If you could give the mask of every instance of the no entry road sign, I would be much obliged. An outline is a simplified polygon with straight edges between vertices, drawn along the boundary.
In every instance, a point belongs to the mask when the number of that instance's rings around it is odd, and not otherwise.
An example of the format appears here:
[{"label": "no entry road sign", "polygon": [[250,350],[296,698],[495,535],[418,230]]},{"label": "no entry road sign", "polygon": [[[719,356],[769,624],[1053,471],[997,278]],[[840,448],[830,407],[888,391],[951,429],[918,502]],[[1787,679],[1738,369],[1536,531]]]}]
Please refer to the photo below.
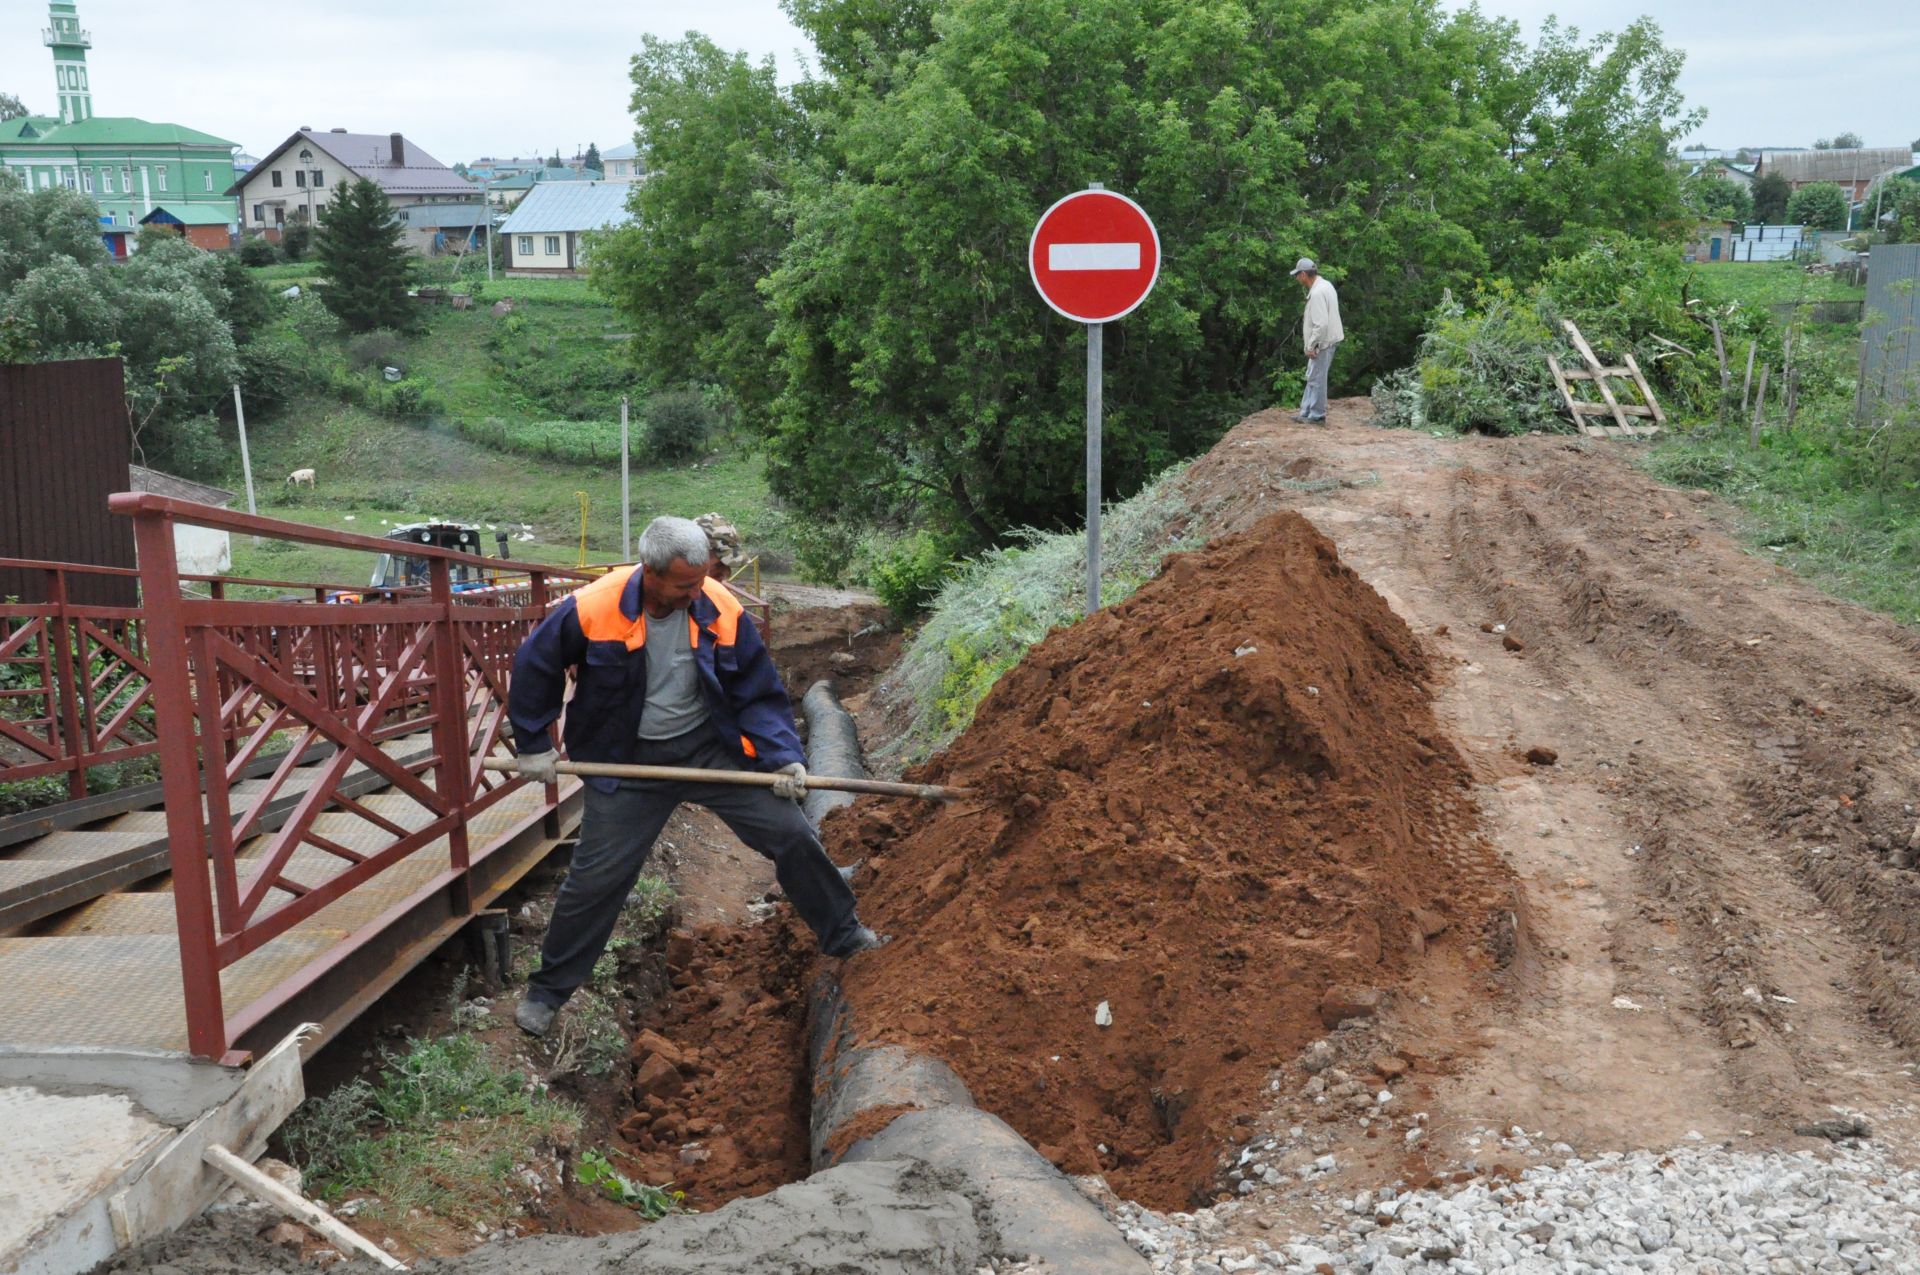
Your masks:
[{"label": "no entry road sign", "polygon": [[1153,288],[1160,267],[1160,247],[1156,229],[1147,214],[1134,201],[1114,192],[1092,189],[1073,193],[1053,204],[1041,217],[1030,240],[1029,261],[1032,278],[1043,299],[1059,314],[1077,322],[1098,324],[1120,319],[1138,306]]}]

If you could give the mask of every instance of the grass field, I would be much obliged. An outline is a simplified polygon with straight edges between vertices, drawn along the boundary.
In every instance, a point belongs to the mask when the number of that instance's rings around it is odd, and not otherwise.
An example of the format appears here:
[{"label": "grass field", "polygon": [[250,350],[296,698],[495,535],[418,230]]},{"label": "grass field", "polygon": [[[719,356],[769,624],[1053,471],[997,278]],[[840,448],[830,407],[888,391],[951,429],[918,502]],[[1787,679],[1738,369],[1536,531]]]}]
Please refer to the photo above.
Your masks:
[{"label": "grass field", "polygon": [[1749,305],[1768,305],[1800,301],[1855,300],[1864,299],[1864,288],[1851,285],[1833,275],[1808,275],[1800,265],[1790,262],[1731,263],[1698,263],[1697,268],[1705,285],[1715,297],[1740,301]]},{"label": "grass field", "polygon": [[[1857,323],[1806,323],[1795,329],[1795,344],[1804,375],[1800,410],[1790,430],[1777,391],[1772,391],[1757,446],[1750,446],[1748,421],[1678,432],[1645,457],[1647,468],[1668,482],[1716,491],[1742,509],[1744,532],[1756,550],[1820,582],[1826,589],[1911,623],[1920,622],[1920,430],[1912,420],[1879,430],[1857,428],[1852,415],[1860,337]],[[1801,300],[1861,299],[1864,291],[1829,277],[1809,275],[1792,263],[1716,264],[1700,267],[1710,297],[1758,306]]]},{"label": "grass field", "polygon": [[[514,558],[571,566],[581,558],[581,492],[587,496],[586,558],[597,563],[621,557],[617,407],[623,394],[635,400],[631,517],[635,535],[653,515],[725,512],[775,568],[785,556],[780,524],[770,513],[761,464],[743,448],[722,441],[702,464],[650,466],[642,453],[644,391],[626,360],[616,313],[581,280],[501,280],[482,290],[483,306],[464,311],[432,307],[421,334],[383,338],[376,364],[395,364],[434,397],[429,416],[400,420],[357,404],[381,379],[377,368],[354,362],[353,342],[309,321],[305,337],[321,385],[248,422],[260,512],[266,516],[378,537],[393,525],[433,518],[482,525],[486,553],[495,552],[491,527],[511,529]],[[365,553],[234,538],[234,574],[315,583],[364,584],[374,564]],[[311,262],[255,269],[256,278],[276,289],[312,278]],[[301,467],[318,471],[314,488],[288,488],[284,476]],[[491,301],[510,296],[523,303],[506,319],[491,315]],[[592,459],[570,464],[539,453],[573,450]],[[237,460],[223,484],[241,488]],[[343,385],[357,401],[342,400]]]},{"label": "grass field", "polygon": [[[511,543],[514,557],[571,566],[579,557],[579,491],[588,495],[587,541],[589,561],[607,561],[620,557],[619,466],[577,466],[504,455],[474,445],[446,426],[415,426],[377,417],[361,409],[314,399],[250,430],[262,515],[377,537],[398,523],[439,518],[505,526],[536,539]],[[631,481],[634,534],[653,516],[669,513],[692,517],[714,509],[732,516],[755,547],[769,552],[780,549],[779,527],[767,514],[767,496],[758,459],[725,454],[712,463],[670,468],[636,468]],[[359,552],[269,543],[256,550],[247,536],[234,538],[234,573],[264,578],[364,584],[373,563]],[[284,475],[305,466],[318,471],[313,489],[285,486]],[[484,537],[488,554],[494,551],[491,531]]]}]

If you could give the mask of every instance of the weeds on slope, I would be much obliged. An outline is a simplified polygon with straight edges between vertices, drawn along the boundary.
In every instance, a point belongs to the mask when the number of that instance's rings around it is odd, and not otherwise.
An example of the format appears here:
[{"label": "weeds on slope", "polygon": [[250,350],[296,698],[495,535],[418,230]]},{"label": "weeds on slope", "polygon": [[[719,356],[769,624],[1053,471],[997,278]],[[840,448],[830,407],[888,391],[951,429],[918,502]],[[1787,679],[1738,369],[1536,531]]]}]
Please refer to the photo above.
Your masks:
[{"label": "weeds on slope", "polygon": [[[910,726],[891,749],[902,761],[914,762],[943,747],[970,723],[975,710],[1001,676],[1054,627],[1073,622],[1083,614],[1086,563],[1084,534],[1027,531],[1011,546],[992,550],[957,566],[936,597],[928,617],[902,657],[896,680],[913,704]],[[1107,508],[1102,520],[1102,604],[1110,605],[1128,598],[1155,573],[1165,554],[1198,546],[1206,536],[1188,533],[1188,510],[1175,488],[1187,464],[1167,469],[1132,498]]]}]

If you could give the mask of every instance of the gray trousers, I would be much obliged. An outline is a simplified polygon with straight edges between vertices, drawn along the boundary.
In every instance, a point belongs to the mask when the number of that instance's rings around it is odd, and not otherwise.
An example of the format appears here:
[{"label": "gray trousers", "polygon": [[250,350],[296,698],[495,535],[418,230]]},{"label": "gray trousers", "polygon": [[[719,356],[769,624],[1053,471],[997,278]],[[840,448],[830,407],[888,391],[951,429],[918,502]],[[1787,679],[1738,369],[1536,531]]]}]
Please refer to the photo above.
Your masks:
[{"label": "gray trousers", "polygon": [[[580,837],[543,941],[541,968],[530,978],[528,996],[547,1005],[560,1006],[589,978],[659,834],[678,805],[689,801],[714,811],[746,845],[773,861],[780,885],[827,955],[842,954],[859,928],[852,891],[832,863],[799,804],[759,787],[656,781],[622,781],[612,794],[587,784]],[[639,742],[638,764],[734,770],[738,765],[709,724],[676,739]]]},{"label": "gray trousers", "polygon": [[1318,357],[1309,357],[1305,387],[1300,410],[1301,414],[1311,420],[1320,420],[1325,418],[1328,408],[1327,384],[1329,371],[1337,343],[1322,348]]}]

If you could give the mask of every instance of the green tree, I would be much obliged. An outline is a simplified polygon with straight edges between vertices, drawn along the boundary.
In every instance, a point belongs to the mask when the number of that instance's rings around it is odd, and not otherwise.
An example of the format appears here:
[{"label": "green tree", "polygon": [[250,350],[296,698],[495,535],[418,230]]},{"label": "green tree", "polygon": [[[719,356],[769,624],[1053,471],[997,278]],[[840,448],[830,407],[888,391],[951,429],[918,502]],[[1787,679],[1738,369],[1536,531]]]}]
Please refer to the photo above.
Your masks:
[{"label": "green tree", "polygon": [[1786,216],[1788,223],[1803,225],[1813,229],[1834,230],[1845,228],[1848,220],[1849,202],[1845,192],[1836,184],[1829,182],[1813,182],[1794,192],[1787,205]]},{"label": "green tree", "polygon": [[1164,463],[1209,444],[1234,413],[1270,400],[1276,371],[1298,367],[1300,293],[1286,272],[1300,254],[1318,257],[1341,288],[1350,336],[1335,375],[1352,383],[1405,360],[1439,298],[1491,273],[1530,278],[1558,252],[1613,226],[1654,238],[1689,220],[1667,156],[1698,117],[1685,112],[1676,85],[1680,62],[1649,21],[1591,41],[1554,26],[1529,47],[1513,23],[1413,0],[1130,0],[787,0],[786,8],[819,48],[823,77],[783,91],[771,65],[724,53],[702,37],[646,43],[633,65],[637,138],[657,174],[633,194],[634,221],[598,246],[594,277],[629,323],[640,368],[654,384],[719,382],[765,439],[775,491],[813,517],[928,521],[962,547],[996,540],[1014,525],[1066,525],[1079,511],[1083,334],[1034,298],[1024,255],[1034,217],[1058,196],[1096,180],[1134,196],[1155,215],[1165,250],[1160,284],[1146,305],[1108,333],[1108,495],[1123,494]]},{"label": "green tree", "polygon": [[1863,146],[1863,141],[1858,133],[1844,132],[1832,138],[1817,139],[1814,144],[1815,150],[1857,149]]},{"label": "green tree", "polygon": [[583,158],[583,165],[585,169],[596,171],[604,171],[601,155],[597,147],[597,143],[590,142]]},{"label": "green tree", "polygon": [[343,181],[335,188],[326,215],[314,238],[314,251],[323,277],[318,289],[321,301],[348,332],[368,332],[380,327],[410,332],[418,327],[418,315],[407,294],[414,272],[414,258],[404,241],[405,230],[382,189],[369,179],[359,178],[351,182]]},{"label": "green tree", "polygon": [[630,318],[637,361],[653,387],[712,382],[728,386],[743,403],[766,404],[774,390],[766,344],[772,321],[757,285],[770,273],[791,233],[790,180],[808,139],[801,112],[779,86],[774,62],[725,53],[703,36],[693,35],[677,43],[646,36],[632,62],[633,110],[652,175],[629,196],[634,220],[600,238],[592,257],[592,278]]},{"label": "green tree", "polygon": [[1793,193],[1791,183],[1781,174],[1776,171],[1769,170],[1760,175],[1753,184],[1754,217],[1760,222],[1768,224],[1783,224],[1787,218],[1787,207]]},{"label": "green tree", "polygon": [[1754,212],[1754,199],[1749,183],[1727,177],[1720,169],[1708,168],[1688,180],[1683,191],[1688,207],[1702,217],[1743,221],[1751,219]]},{"label": "green tree", "polygon": [[99,233],[98,209],[86,195],[59,186],[33,191],[14,184],[0,184],[0,292],[11,288],[37,267],[62,258],[86,267],[105,263],[108,258]]},{"label": "green tree", "polygon": [[[238,365],[225,263],[167,231],[144,231],[131,261],[111,266],[100,245],[91,202],[62,188],[28,193],[0,192],[0,235],[7,271],[0,274],[0,330],[7,332],[10,355],[44,359],[114,356],[122,357],[136,454],[159,466],[190,475],[217,471],[224,449],[205,413],[222,405]],[[75,224],[84,224],[90,233],[77,237]]]},{"label": "green tree", "polygon": [[32,113],[20,98],[10,93],[0,92],[0,122],[24,117]]}]

